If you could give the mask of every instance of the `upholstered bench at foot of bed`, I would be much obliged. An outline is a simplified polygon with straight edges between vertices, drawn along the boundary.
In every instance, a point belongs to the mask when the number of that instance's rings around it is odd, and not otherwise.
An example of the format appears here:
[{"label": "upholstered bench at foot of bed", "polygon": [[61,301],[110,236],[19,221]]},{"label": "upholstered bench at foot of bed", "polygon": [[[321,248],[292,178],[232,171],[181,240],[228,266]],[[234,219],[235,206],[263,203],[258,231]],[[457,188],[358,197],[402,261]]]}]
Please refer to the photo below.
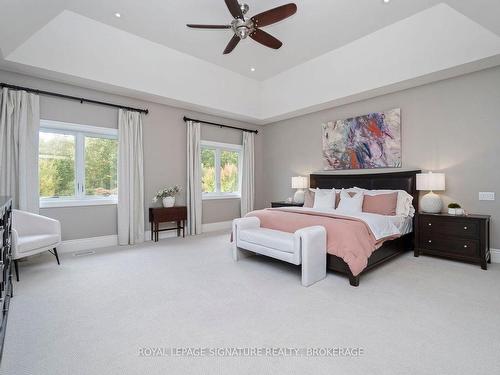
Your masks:
[{"label": "upholstered bench at foot of bed", "polygon": [[326,277],[326,230],[321,226],[313,226],[301,229],[294,233],[290,233],[266,228],[261,228],[259,219],[255,217],[249,217],[233,220],[233,257],[235,261],[239,260],[254,253],[265,255],[271,257],[290,263],[302,266],[302,285],[309,286]]}]

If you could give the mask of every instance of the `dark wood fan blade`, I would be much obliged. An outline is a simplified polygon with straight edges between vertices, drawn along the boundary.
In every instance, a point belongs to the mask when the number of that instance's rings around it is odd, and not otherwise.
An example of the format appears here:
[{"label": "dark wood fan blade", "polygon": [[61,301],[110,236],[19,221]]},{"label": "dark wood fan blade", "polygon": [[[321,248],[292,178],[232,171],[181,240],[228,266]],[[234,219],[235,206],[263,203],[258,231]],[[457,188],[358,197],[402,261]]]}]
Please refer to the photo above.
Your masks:
[{"label": "dark wood fan blade", "polygon": [[259,43],[270,48],[277,49],[278,49],[282,46],[282,42],[268,33],[262,30],[258,29],[256,29],[251,35],[250,33],[250,37]]},{"label": "dark wood fan blade", "polygon": [[263,27],[280,21],[287,18],[296,13],[298,7],[293,2],[289,4],[283,5],[261,13],[253,17],[252,16],[252,20],[256,27]]},{"label": "dark wood fan blade", "polygon": [[238,0],[225,0],[226,5],[228,8],[232,16],[235,18],[243,19],[243,15],[242,11],[238,2]]},{"label": "dark wood fan blade", "polygon": [[231,25],[210,25],[192,24],[187,24],[186,26],[190,28],[205,29],[230,29],[231,27]]},{"label": "dark wood fan blade", "polygon": [[234,49],[240,41],[241,40],[239,36],[235,35],[234,35],[231,40],[230,40],[223,53],[224,54],[228,54],[234,50]]}]

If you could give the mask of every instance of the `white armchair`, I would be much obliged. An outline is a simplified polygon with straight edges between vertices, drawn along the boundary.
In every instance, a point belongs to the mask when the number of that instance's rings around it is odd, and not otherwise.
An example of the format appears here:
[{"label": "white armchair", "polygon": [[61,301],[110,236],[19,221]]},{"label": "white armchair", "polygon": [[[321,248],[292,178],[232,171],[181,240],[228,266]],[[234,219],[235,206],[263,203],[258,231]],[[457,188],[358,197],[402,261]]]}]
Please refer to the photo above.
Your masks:
[{"label": "white armchair", "polygon": [[19,259],[47,251],[51,252],[56,258],[58,265],[60,263],[56,247],[61,243],[61,231],[60,222],[54,219],[20,210],[13,210],[12,233],[12,251],[17,282],[19,280],[18,259]]}]

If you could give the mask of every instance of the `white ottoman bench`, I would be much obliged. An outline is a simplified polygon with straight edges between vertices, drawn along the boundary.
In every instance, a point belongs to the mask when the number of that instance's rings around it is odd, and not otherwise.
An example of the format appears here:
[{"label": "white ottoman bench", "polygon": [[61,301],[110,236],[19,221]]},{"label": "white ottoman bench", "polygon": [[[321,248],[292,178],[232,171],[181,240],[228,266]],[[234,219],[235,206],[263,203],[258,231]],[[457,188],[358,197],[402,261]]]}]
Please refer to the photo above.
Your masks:
[{"label": "white ottoman bench", "polygon": [[312,226],[298,230],[294,233],[290,233],[266,228],[261,228],[259,219],[255,217],[249,217],[233,220],[232,228],[233,232],[233,257],[235,261],[239,260],[254,253],[265,255],[274,258],[293,264],[302,266],[302,285],[309,286],[326,277],[326,230],[321,226]]}]

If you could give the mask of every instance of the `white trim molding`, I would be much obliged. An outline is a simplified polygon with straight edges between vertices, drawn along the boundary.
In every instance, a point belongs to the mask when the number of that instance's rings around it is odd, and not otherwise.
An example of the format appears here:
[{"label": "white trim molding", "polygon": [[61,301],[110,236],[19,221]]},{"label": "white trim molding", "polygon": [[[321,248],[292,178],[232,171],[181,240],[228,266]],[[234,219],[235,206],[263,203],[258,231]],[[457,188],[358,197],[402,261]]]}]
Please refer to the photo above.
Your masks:
[{"label": "white trim molding", "polygon": [[[104,236],[85,238],[62,241],[60,245],[57,248],[59,253],[70,253],[87,250],[118,246],[118,235],[108,235]],[[220,222],[203,224],[202,229],[204,233],[230,229],[233,221],[226,221],[224,222]],[[159,239],[175,238],[177,235],[176,231],[159,232]],[[145,231],[145,241],[151,241],[151,231]]]},{"label": "white trim molding", "polygon": [[115,205],[118,203],[117,198],[115,196],[108,198],[100,198],[90,199],[92,198],[84,199],[72,199],[50,198],[40,198],[40,208],[68,207],[85,206]]},{"label": "white trim molding", "polygon": [[241,197],[240,193],[203,193],[202,196],[202,200],[214,200],[233,199],[241,199]]},{"label": "white trim molding", "polygon": [[58,253],[68,253],[86,250],[100,248],[115,246],[118,244],[117,235],[109,235],[105,236],[93,237],[87,238],[77,239],[62,241],[60,245],[57,247]]},{"label": "white trim molding", "polygon": [[494,263],[500,263],[500,249],[498,249],[490,248],[491,258],[491,262]]},{"label": "white trim molding", "polygon": [[232,221],[227,221],[223,222],[207,223],[202,225],[202,230],[204,233],[218,231],[229,229],[231,229],[232,225]]}]

